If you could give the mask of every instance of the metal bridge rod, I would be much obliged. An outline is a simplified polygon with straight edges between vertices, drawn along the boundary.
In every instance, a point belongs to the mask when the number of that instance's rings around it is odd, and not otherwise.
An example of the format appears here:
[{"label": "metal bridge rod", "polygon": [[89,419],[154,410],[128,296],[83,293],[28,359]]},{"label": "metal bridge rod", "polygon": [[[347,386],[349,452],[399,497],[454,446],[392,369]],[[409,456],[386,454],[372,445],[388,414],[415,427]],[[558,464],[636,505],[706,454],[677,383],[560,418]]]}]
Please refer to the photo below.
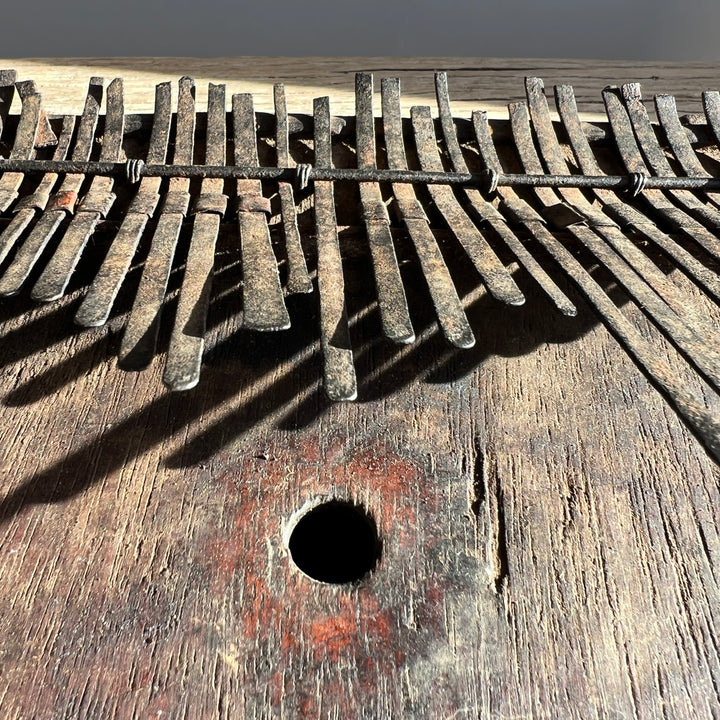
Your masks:
[{"label": "metal bridge rod", "polygon": [[635,174],[620,175],[513,174],[482,172],[431,172],[415,170],[398,170],[367,168],[310,168],[301,166],[293,168],[238,166],[175,165],[145,164],[141,161],[133,160],[124,163],[0,159],[0,172],[85,174],[103,176],[123,176],[135,183],[142,177],[166,177],[270,180],[291,182],[304,173],[304,180],[439,184],[478,187],[489,191],[497,187],[521,187],[604,188],[614,190],[633,190],[640,193],[645,189],[670,190],[678,189],[720,192],[720,179],[704,176],[651,176]]}]

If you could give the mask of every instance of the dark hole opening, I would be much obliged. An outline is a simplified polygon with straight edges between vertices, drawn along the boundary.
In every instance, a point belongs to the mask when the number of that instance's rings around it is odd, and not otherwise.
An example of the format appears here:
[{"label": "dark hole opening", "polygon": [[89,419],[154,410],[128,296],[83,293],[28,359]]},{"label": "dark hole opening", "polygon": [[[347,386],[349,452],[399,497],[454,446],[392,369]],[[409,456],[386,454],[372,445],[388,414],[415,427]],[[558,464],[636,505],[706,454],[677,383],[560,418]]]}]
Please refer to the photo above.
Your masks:
[{"label": "dark hole opening", "polygon": [[288,546],[292,559],[305,574],[320,582],[340,584],[353,582],[359,580],[375,567],[380,554],[380,544],[374,520],[360,507],[344,501],[334,500],[315,506],[299,519],[290,536]]}]

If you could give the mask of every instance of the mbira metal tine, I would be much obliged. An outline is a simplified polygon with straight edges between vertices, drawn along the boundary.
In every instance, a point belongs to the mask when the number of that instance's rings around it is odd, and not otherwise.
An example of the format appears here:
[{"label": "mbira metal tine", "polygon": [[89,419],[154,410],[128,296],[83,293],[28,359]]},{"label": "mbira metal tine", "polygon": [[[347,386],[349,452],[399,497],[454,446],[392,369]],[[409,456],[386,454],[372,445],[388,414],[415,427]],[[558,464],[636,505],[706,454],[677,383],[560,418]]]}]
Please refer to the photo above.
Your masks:
[{"label": "mbira metal tine", "polygon": [[[613,192],[598,188],[593,191],[606,213],[618,221],[636,230],[658,247],[670,257],[692,278],[702,286],[712,296],[720,301],[720,280],[717,275],[699,261],[673,239],[659,229],[655,223],[638,209],[625,203]],[[587,175],[604,175],[591,149],[588,139],[583,131],[572,87],[568,85],[557,85],[555,89],[556,105],[571,147],[583,173]]]},{"label": "mbira metal tine", "polygon": [[[287,280],[286,289],[289,294],[312,292],[312,283],[307,267],[300,236],[292,184],[280,180],[278,187],[285,240],[285,245],[287,260]],[[290,168],[291,158],[289,150],[289,125],[284,85],[277,83],[274,87],[274,101],[276,124],[276,159],[278,167]]]},{"label": "mbira metal tine", "polygon": [[15,70],[9,69],[4,70],[0,70],[0,139],[2,139],[2,134],[6,120],[10,110],[15,91],[15,86],[17,78],[17,74]]},{"label": "mbira metal tine", "polygon": [[[97,176],[92,179],[91,186],[83,200],[79,203],[77,211],[58,246],[35,285],[31,294],[33,300],[50,301],[62,297],[88,240],[93,233],[98,222],[106,216],[113,204],[116,196],[112,191],[114,178]],[[106,102],[107,106],[103,142],[100,159],[106,161],[117,161],[122,151],[122,143],[124,131],[123,79],[115,78],[108,87]]]},{"label": "mbira metal tine", "polygon": [[[658,175],[671,176],[675,175],[665,154],[658,142],[643,101],[639,83],[629,83],[622,86],[622,93],[631,123],[642,152],[654,174]],[[669,190],[669,195],[695,216],[710,229],[717,232],[720,228],[720,212],[714,208],[707,205],[689,190]]]},{"label": "mbira metal tine", "polygon": [[[75,323],[87,327],[103,325],[107,321],[122,283],[126,275],[142,234],[158,203],[161,177],[143,177],[119,229],[108,249],[106,256],[75,316]],[[150,164],[165,163],[172,117],[171,94],[171,84],[167,82],[156,86],[153,123],[146,162]]]},{"label": "mbira metal tine", "polygon": [[[545,221],[534,209],[518,196],[513,189],[505,187],[498,187],[497,192],[501,199],[504,207],[515,220],[522,225],[532,238],[543,246],[554,243],[555,239],[546,228]],[[481,156],[487,168],[502,173],[502,167],[494,145],[486,112],[475,111],[472,115],[472,120]],[[577,312],[575,306],[567,299],[568,307],[563,308],[564,314],[574,316]],[[558,290],[554,299],[557,305],[564,302],[565,295]],[[547,293],[552,296],[556,286],[552,283],[544,288]],[[543,278],[538,277],[538,283]]]},{"label": "mbira metal tine", "polygon": [[[669,367],[659,357],[657,351],[632,325],[599,285],[572,254],[545,227],[540,217],[509,188],[499,188],[498,192],[506,208],[532,232],[533,236],[574,283],[626,350],[647,376],[659,389],[696,434],[715,458],[720,460],[720,420],[707,409],[704,403],[676,379]],[[487,167],[501,173],[502,167],[493,145],[486,113],[473,113],[473,122],[481,155]]]},{"label": "mbira metal tine", "polygon": [[[270,201],[262,195],[262,184],[260,180],[237,180],[238,221],[242,258],[243,280],[243,326],[248,329],[264,331],[282,330],[290,327],[290,319],[285,305],[279,276],[277,260],[272,247],[267,219],[267,215],[270,211]],[[236,165],[259,166],[257,147],[256,124],[252,94],[234,94],[232,100],[234,139],[234,159]]]},{"label": "mbira metal tine", "polygon": [[[567,227],[567,231],[583,244],[602,264],[637,302],[647,315],[666,335],[692,364],[701,372],[714,387],[720,389],[720,355],[702,341],[645,281],[590,228],[585,225],[575,224]],[[536,173],[542,168],[533,144],[528,109],[524,103],[514,103],[510,106],[511,126],[521,162],[527,172]],[[546,203],[547,199],[543,197],[540,202]]]},{"label": "mbira metal tine", "polygon": [[[332,401],[354,400],[357,395],[357,384],[353,362],[344,295],[344,286],[342,262],[340,253],[332,181],[316,181],[314,185],[315,203],[314,207],[317,236],[317,272],[320,308],[320,326],[325,392]],[[332,148],[329,97],[314,99],[314,132],[315,166],[323,168],[332,167]]]},{"label": "mbira metal tine", "polygon": [[[169,185],[153,236],[151,246],[146,259],[135,299],[125,329],[118,357],[118,364],[125,369],[141,369],[150,364],[155,353],[162,310],[178,238],[188,209],[190,180],[182,177],[174,177],[169,180]],[[196,120],[195,105],[195,85],[192,78],[182,77],[179,82],[177,118],[174,142],[173,165],[187,165],[192,163]]]},{"label": "mbira metal tine", "polygon": [[[606,88],[602,93],[608,117],[621,158],[628,172],[646,176],[648,169],[639,149],[628,113],[622,102],[617,88]],[[698,243],[715,258],[720,259],[720,240],[701,223],[682,209],[673,204],[661,191],[647,189],[642,192],[643,199],[665,220],[669,222],[678,230]]]},{"label": "mbira metal tine", "polygon": [[[437,316],[439,325],[448,342],[459,348],[469,348],[475,344],[475,339],[443,257],[430,228],[428,220],[411,184],[394,183],[392,187],[396,208],[412,240]],[[395,170],[408,170],[404,145],[400,101],[400,87],[398,79],[384,78],[381,87],[383,122],[383,132],[389,167]]]},{"label": "mbira metal tine", "polygon": [[[372,258],[382,326],[386,337],[400,343],[414,342],[415,336],[409,314],[407,302],[390,229],[390,218],[378,183],[360,181],[359,188],[364,222]],[[376,168],[375,126],[373,110],[373,76],[366,73],[357,73],[355,78],[356,132],[357,168]]]},{"label": "mbira metal tine", "polygon": [[[10,155],[10,159],[30,159],[34,151],[40,119],[41,107],[41,95],[35,90],[34,82],[17,83],[17,89],[22,101],[22,109],[12,149]],[[6,211],[18,196],[18,191],[23,180],[23,173],[15,172],[3,173],[0,179],[0,212]]]},{"label": "mbira metal tine", "polygon": [[[195,203],[192,236],[163,378],[164,383],[172,390],[183,390],[193,388],[199,380],[213,272],[215,248],[221,218],[227,207],[227,197],[223,193],[224,180],[207,178],[202,182],[200,195]],[[209,165],[225,165],[226,139],[225,86],[210,83],[208,93],[206,152],[205,162]]]},{"label": "mbira metal tine", "polygon": [[[17,294],[45,248],[64,218],[73,212],[84,180],[84,175],[76,174],[67,174],[63,180],[58,191],[49,199],[44,212],[27,238],[19,248],[13,260],[0,279],[0,295],[12,295]],[[73,161],[87,161],[91,154],[103,90],[103,78],[93,77],[90,82],[71,157]]]},{"label": "mbira metal tine", "polygon": [[[19,200],[13,209],[14,216],[0,235],[0,263],[5,259],[10,251],[15,245],[37,213],[44,210],[48,202],[50,193],[58,178],[57,173],[46,173],[42,178],[35,191]],[[75,123],[75,116],[63,116],[62,121],[62,127],[53,156],[53,160],[64,160],[70,145],[74,131]]]},{"label": "mbira metal tine", "polygon": [[[536,281],[563,314],[574,316],[577,309],[549,276],[506,223],[501,214],[482,195],[479,190],[467,187],[464,191],[472,206],[505,243],[520,263]],[[436,94],[443,135],[454,172],[470,172],[464,159],[455,130],[450,104],[447,77],[446,73],[442,72],[435,75]]]},{"label": "mbira metal tine", "polygon": [[656,94],[654,100],[657,115],[668,142],[676,158],[680,164],[685,174],[706,177],[711,177],[705,169],[693,149],[687,134],[680,121],[674,96],[666,94]]},{"label": "mbira metal tine", "polygon": [[715,138],[716,143],[720,145],[720,92],[716,91],[705,91],[702,95],[703,108],[707,119],[708,124]]},{"label": "mbira metal tine", "polygon": [[[622,231],[604,212],[598,212],[595,206],[591,206],[586,197],[577,188],[558,188],[558,194],[584,216],[588,225],[596,234],[604,239],[627,263],[676,313],[681,313],[685,318],[692,309],[686,295],[679,290],[672,280],[667,278],[659,269]],[[555,174],[569,173],[569,168],[554,130],[542,80],[538,78],[526,78],[527,100],[533,127],[539,144],[543,160],[550,171]],[[702,328],[706,334],[715,334],[708,328],[703,328],[703,324],[698,314],[690,327]],[[600,208],[604,210],[603,200],[607,200],[607,196],[614,197],[609,191],[595,191],[601,202]]]},{"label": "mbira metal tine", "polygon": [[[524,303],[524,296],[513,280],[508,270],[502,264],[483,235],[463,209],[449,186],[437,185],[428,185],[428,190],[438,209],[476,268],[491,295],[501,302],[512,305],[520,305]],[[443,168],[436,140],[430,108],[422,106],[416,106],[411,109],[411,116],[419,161],[423,171],[442,172]]]}]

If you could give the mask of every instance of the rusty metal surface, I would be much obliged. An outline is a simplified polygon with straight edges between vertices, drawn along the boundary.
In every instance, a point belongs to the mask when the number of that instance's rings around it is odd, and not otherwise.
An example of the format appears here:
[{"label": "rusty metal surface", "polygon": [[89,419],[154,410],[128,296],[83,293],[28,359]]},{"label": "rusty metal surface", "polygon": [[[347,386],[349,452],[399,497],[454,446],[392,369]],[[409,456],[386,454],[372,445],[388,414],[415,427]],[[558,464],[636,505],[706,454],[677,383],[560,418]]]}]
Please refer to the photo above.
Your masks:
[{"label": "rusty metal surface", "polygon": [[[648,284],[603,238],[585,223],[570,226],[566,229],[606,267],[628,293],[695,367],[699,370],[714,387],[720,389],[720,355],[697,334]],[[528,171],[536,172],[542,163],[535,150],[530,125],[529,111],[525,104],[513,103],[510,107],[512,127],[521,161]],[[553,203],[553,197],[543,195],[539,200],[543,203]]]},{"label": "rusty metal surface", "polygon": [[[117,294],[130,266],[143,232],[159,201],[160,178],[144,177],[121,225],[108,250],[107,254],[75,316],[75,322],[83,326],[89,327],[102,325],[108,320]],[[156,88],[154,118],[146,162],[164,163],[168,145],[172,118],[171,95],[171,83],[161,83]]]},{"label": "rusty metal surface", "polygon": [[[172,390],[182,390],[194,387],[199,380],[207,313],[209,304],[215,253],[215,246],[222,214],[213,211],[194,214],[192,234],[181,290],[163,377],[163,382]],[[225,161],[226,143],[225,86],[210,84],[208,94],[206,145],[206,164],[221,164]],[[218,179],[205,179],[202,183],[199,199],[223,195],[223,181]]]},{"label": "rusty metal surface", "polygon": [[[112,190],[114,182],[112,178],[97,176],[92,178],[89,190],[78,206],[78,210],[67,229],[59,245],[34,286],[31,295],[36,300],[48,301],[58,299],[63,295],[83,251],[99,220],[107,215],[116,197]],[[107,110],[100,161],[116,161],[121,154],[124,131],[124,112],[122,79],[117,78],[111,82],[107,92]]]},{"label": "rusty metal surface", "polygon": [[[610,219],[611,215],[604,214],[609,204],[605,195],[610,191],[598,190],[600,213],[578,189],[558,189],[562,198],[581,214],[585,222],[606,244],[591,239],[593,246],[606,256],[610,246],[644,282],[634,284],[644,288],[644,283],[651,287],[685,322],[689,320],[689,328],[700,329],[706,338],[711,332],[706,328],[699,312],[694,312],[690,301],[671,278],[667,278],[654,262]],[[543,84],[539,78],[527,78],[526,83],[527,103],[543,161],[552,172],[569,173],[571,169],[563,156],[562,149],[553,128]],[[626,222],[626,226],[635,227],[636,223],[646,227],[648,223],[637,223],[637,218],[632,217],[633,223]],[[621,210],[617,213],[624,220],[628,220],[626,213]],[[635,279],[633,275],[626,270],[624,276]]]},{"label": "rusty metal surface", "polygon": [[[440,326],[447,340],[456,347],[469,348],[475,344],[475,339],[444,259],[429,225],[429,221],[411,185],[397,184],[393,186],[395,207],[410,236],[427,285]],[[384,79],[381,86],[383,123],[387,157],[391,168],[401,170],[407,169],[407,160],[404,145],[400,107],[400,82],[392,79]]]},{"label": "rusty metal surface", "polygon": [[[695,432],[716,459],[720,459],[720,420],[706,408],[703,401],[676,380],[666,363],[659,359],[653,347],[622,313],[603,289],[578,259],[549,232],[540,218],[532,219],[532,213],[512,189],[502,189],[501,197],[507,210],[523,222],[532,235],[562,270],[576,285],[586,299],[640,367],[671,403],[679,414]],[[478,132],[478,144],[481,156],[488,167],[500,168],[499,158],[493,146],[486,116],[475,115],[475,128]]]},{"label": "rusty metal surface", "polygon": [[[465,192],[472,206],[503,241],[520,263],[542,288],[562,313],[571,316],[576,315],[576,308],[545,271],[516,235],[508,226],[500,213],[481,194],[478,190],[467,188]],[[451,162],[453,170],[460,172],[467,172],[468,168],[463,156],[454,126],[450,103],[447,77],[446,73],[436,73],[436,94],[444,140]]]},{"label": "rusty metal surface", "polygon": [[[512,305],[521,305],[524,301],[524,297],[507,270],[502,264],[485,237],[464,211],[450,188],[443,185],[428,187],[432,198],[483,280],[492,296],[499,301]],[[423,169],[438,172],[443,170],[439,154],[429,107],[413,107],[411,114],[419,160]]]},{"label": "rusty metal surface", "polygon": [[[249,329],[263,331],[283,330],[290,327],[290,318],[284,301],[276,257],[273,251],[267,219],[269,201],[263,197],[261,180],[237,180],[238,221],[243,273],[242,295],[243,299],[243,326]],[[234,139],[234,159],[236,165],[258,165],[258,159],[255,115],[252,96],[248,94],[235,94],[232,99]]]},{"label": "rusty metal surface", "polygon": [[[59,189],[50,199],[45,211],[19,249],[0,279],[0,295],[12,295],[18,293],[56,231],[67,215],[73,212],[85,176],[74,174],[68,174],[63,179]],[[73,161],[86,161],[91,155],[103,91],[103,78],[93,77],[90,81],[83,111],[78,127],[71,156]]]},{"label": "rusty metal surface", "polygon": [[[648,188],[642,194],[642,199],[649,204],[651,210],[665,221],[671,224],[673,228],[699,244],[714,257],[720,259],[720,242],[716,236],[700,222],[682,208],[675,205],[660,191]],[[609,88],[603,91],[603,97],[620,156],[629,172],[648,174],[648,169],[637,142],[629,116],[617,89]]]},{"label": "rusty metal surface", "polygon": [[[280,181],[278,185],[278,192],[280,199],[287,261],[288,265],[286,287],[288,294],[312,292],[312,283],[308,270],[299,230],[295,200],[291,183]],[[275,84],[274,89],[276,161],[278,167],[289,167],[291,163],[289,148],[290,125],[287,110],[285,91],[283,84]]]},{"label": "rusty metal surface", "polygon": [[[149,365],[155,353],[163,305],[176,247],[189,202],[189,179],[173,178],[170,182],[165,204],[159,216],[134,302],[125,329],[118,357],[119,364],[126,369],[141,369]],[[192,161],[193,155],[196,118],[194,93],[195,87],[193,80],[185,76],[179,82],[178,110],[173,162],[187,163]],[[183,200],[170,210],[167,204],[167,197],[172,193]]]},{"label": "rusty metal surface", "polygon": [[[391,340],[401,343],[411,343],[415,338],[390,228],[390,218],[378,183],[360,182],[359,190],[364,222],[372,258],[381,319],[384,334]],[[356,77],[356,143],[357,163],[359,168],[376,168],[375,127],[373,109],[373,82],[370,74],[358,73]]]},{"label": "rusty metal surface", "polygon": [[[323,371],[325,390],[330,400],[341,401],[354,400],[357,396],[357,384],[353,362],[344,292],[343,266],[339,243],[332,182],[327,181],[314,181],[315,201],[314,211],[317,236],[317,277],[320,308],[320,335],[323,358]],[[314,103],[314,132],[315,164],[319,167],[330,167],[332,163],[332,142],[329,98],[317,98]]]},{"label": "rusty metal surface", "polygon": [[[41,112],[41,98],[34,88],[34,83],[18,83],[18,91],[22,100],[22,110],[10,155],[10,159],[21,160],[30,159],[36,145]],[[0,212],[6,211],[17,197],[19,189],[23,180],[23,173],[4,173],[0,180]]]},{"label": "rusty metal surface", "polygon": [[[33,192],[21,198],[14,206],[12,219],[0,235],[0,264],[4,261],[14,247],[38,212],[45,210],[48,202],[50,193],[58,178],[57,174],[53,173],[45,174]],[[64,159],[69,149],[75,126],[75,117],[66,115],[62,120],[62,129],[58,138],[53,157],[58,160]]]},{"label": "rusty metal surface", "polygon": [[[638,208],[628,204],[626,198],[619,197],[606,189],[595,189],[593,192],[605,211],[622,225],[637,230],[645,238],[659,248],[710,294],[720,300],[720,282],[715,273],[700,262],[689,252],[658,227],[655,222]],[[583,173],[588,174],[599,174],[601,170],[582,128],[572,87],[565,85],[555,87],[556,104],[573,153]]]}]

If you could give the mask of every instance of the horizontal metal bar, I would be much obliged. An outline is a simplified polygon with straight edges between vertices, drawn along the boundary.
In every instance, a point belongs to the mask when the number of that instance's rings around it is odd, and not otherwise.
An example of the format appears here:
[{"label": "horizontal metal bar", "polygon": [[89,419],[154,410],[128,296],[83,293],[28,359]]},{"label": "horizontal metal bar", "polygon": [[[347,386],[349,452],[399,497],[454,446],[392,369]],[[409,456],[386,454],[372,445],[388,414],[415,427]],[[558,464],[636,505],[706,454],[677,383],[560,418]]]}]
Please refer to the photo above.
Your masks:
[{"label": "horizontal metal bar", "polygon": [[[720,191],[720,178],[701,176],[649,176],[640,174],[620,175],[511,174],[486,172],[438,172],[365,168],[323,168],[311,167],[307,179],[323,181],[414,183],[469,186],[493,190],[497,187],[520,187],[605,188],[615,190],[633,190],[640,192],[645,189],[671,190],[675,189]],[[129,161],[125,163],[1,159],[0,172],[83,174],[101,176],[123,176],[135,182],[144,177],[162,177],[276,180],[289,182],[299,177],[299,168],[258,167],[246,166],[174,165],[145,164],[140,161]]]}]

